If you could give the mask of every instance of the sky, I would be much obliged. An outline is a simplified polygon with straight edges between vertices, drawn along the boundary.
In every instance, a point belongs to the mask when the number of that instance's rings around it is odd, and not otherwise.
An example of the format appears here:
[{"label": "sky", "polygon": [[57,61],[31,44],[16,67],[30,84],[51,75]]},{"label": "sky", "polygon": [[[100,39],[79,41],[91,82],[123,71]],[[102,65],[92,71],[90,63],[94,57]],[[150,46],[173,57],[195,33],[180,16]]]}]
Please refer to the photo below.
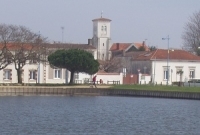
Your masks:
[{"label": "sky", "polygon": [[161,40],[169,35],[169,48],[181,48],[183,43],[181,36],[183,33],[185,24],[189,21],[189,17],[194,13],[200,10],[200,0],[0,0],[1,5],[0,12],[0,23],[19,25],[25,26],[34,32],[40,34],[45,37],[47,37],[49,42],[58,41],[56,42],[75,43],[87,43],[88,38],[92,38],[92,31],[93,25],[92,20],[101,17],[101,13],[103,10],[103,17],[106,18],[111,19],[111,37],[112,43],[126,43],[141,42],[146,41],[147,46],[154,46],[165,49],[168,45],[168,40]]}]

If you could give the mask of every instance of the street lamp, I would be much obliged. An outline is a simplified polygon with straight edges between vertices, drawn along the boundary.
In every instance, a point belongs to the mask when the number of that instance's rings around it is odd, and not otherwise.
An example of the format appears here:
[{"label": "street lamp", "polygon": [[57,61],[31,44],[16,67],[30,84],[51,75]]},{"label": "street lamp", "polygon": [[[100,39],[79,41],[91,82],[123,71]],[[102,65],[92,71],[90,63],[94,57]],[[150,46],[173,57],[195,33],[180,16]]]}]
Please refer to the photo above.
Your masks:
[{"label": "street lamp", "polygon": [[169,60],[169,38],[170,40],[169,36],[169,34],[166,38],[162,38],[162,40],[168,40],[167,54],[167,84],[168,86],[169,76],[169,66],[168,68]]}]

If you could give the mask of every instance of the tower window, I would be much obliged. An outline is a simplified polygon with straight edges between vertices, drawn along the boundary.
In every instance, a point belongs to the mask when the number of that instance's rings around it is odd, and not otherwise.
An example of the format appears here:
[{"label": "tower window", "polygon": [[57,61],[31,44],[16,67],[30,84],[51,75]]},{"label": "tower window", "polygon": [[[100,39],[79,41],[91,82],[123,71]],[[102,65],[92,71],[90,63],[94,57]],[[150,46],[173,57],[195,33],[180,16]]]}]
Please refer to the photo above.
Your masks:
[{"label": "tower window", "polygon": [[105,26],[105,31],[107,31],[107,26]]},{"label": "tower window", "polygon": [[104,47],[104,42],[103,45]]},{"label": "tower window", "polygon": [[103,32],[104,28],[103,25],[101,29]]}]

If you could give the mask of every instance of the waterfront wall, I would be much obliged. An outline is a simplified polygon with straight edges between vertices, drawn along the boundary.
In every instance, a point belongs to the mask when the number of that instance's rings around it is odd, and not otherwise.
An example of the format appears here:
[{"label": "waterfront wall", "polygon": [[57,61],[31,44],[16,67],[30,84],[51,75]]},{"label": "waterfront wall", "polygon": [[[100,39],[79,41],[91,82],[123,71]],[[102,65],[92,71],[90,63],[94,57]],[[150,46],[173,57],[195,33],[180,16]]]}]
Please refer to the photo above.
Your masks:
[{"label": "waterfront wall", "polygon": [[186,92],[177,92],[163,91],[159,91],[139,90],[125,90],[115,89],[95,88],[65,88],[41,87],[0,87],[0,96],[24,96],[43,95],[65,95],[74,96],[78,95],[95,96],[124,96],[143,97],[149,97],[168,98],[187,99],[193,99],[200,100],[200,93]]}]

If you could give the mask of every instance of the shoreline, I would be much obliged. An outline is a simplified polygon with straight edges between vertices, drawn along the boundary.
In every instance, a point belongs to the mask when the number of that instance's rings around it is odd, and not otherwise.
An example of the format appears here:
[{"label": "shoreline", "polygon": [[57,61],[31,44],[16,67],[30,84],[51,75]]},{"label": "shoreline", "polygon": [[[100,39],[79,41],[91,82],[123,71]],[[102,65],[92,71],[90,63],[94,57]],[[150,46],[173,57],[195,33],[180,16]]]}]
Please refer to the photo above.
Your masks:
[{"label": "shoreline", "polygon": [[2,87],[1,85],[0,90],[0,97],[3,96],[36,96],[34,95],[43,96],[59,95],[62,96],[118,96],[137,97],[144,97],[163,98],[183,99],[200,100],[200,93],[190,92],[182,92],[164,91],[142,90],[114,89],[110,89],[109,87],[89,88],[89,86],[84,87],[84,88],[81,86],[77,87],[71,86],[64,87],[60,87],[32,86],[10,86]]}]

